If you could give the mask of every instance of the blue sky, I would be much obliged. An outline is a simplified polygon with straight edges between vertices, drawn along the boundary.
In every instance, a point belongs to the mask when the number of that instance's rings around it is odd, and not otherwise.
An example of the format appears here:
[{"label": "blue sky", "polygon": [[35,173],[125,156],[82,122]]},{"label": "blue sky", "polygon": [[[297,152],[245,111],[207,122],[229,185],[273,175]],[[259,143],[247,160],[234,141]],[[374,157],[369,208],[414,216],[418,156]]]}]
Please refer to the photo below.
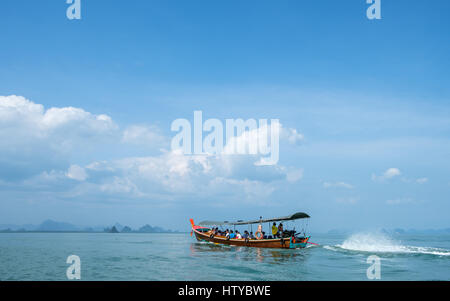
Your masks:
[{"label": "blue sky", "polygon": [[[121,223],[137,226],[147,223],[183,230],[187,227],[187,218],[210,219],[254,218],[260,216],[283,215],[299,210],[311,213],[311,229],[322,231],[335,228],[362,229],[383,227],[426,228],[448,227],[450,184],[449,164],[450,146],[450,80],[449,1],[382,1],[382,20],[368,20],[365,11],[368,6],[363,0],[341,1],[177,1],[82,1],[82,20],[67,20],[65,1],[39,1],[7,0],[0,4],[0,131],[0,223],[38,223],[48,218],[86,225]],[[281,139],[279,165],[269,168],[253,166],[252,158],[198,161],[170,155],[170,123],[177,118],[192,119],[194,110],[202,110],[205,118],[278,118],[285,129],[294,129],[303,136],[297,144]],[[302,174],[294,181],[288,179],[290,174]]]}]

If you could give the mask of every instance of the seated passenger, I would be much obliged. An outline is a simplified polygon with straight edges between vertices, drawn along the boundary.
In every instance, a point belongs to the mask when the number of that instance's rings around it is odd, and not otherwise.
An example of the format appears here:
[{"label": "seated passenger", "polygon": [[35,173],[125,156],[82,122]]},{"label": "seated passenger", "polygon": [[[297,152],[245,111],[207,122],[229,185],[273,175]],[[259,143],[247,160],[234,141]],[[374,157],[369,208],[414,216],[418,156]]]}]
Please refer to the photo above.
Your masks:
[{"label": "seated passenger", "polygon": [[256,230],[255,235],[257,239],[262,239],[264,234],[264,232],[262,232],[262,226],[260,223],[258,226],[257,232]]},{"label": "seated passenger", "polygon": [[244,239],[248,239],[249,238],[249,234],[247,230],[245,230],[243,236]]},{"label": "seated passenger", "polygon": [[236,239],[242,239],[242,236],[239,231],[236,231]]},{"label": "seated passenger", "polygon": [[249,237],[251,239],[255,239],[255,237],[253,233],[254,232],[250,232]]},{"label": "seated passenger", "polygon": [[228,228],[225,233],[225,237],[228,238],[230,237],[230,231],[229,233]]},{"label": "seated passenger", "polygon": [[232,229],[230,232],[229,238],[230,236],[230,239],[234,239],[236,237],[235,232],[234,234]]}]

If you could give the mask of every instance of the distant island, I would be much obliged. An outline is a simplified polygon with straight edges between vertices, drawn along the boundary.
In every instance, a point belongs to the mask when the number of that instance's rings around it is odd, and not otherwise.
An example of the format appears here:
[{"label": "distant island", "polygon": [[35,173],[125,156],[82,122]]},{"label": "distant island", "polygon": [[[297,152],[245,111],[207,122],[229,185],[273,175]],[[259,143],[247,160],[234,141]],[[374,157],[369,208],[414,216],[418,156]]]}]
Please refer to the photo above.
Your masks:
[{"label": "distant island", "polygon": [[[103,225],[86,227],[78,226],[65,222],[60,222],[48,219],[38,225],[28,224],[21,225],[5,224],[0,224],[0,233],[40,233],[44,232],[53,233],[63,232],[70,233],[182,233],[184,232],[170,230],[160,227],[147,224],[135,229],[134,229],[129,226],[116,223],[114,225],[106,226]],[[404,234],[408,235],[421,234],[431,235],[450,234],[450,228],[436,229],[407,229],[395,228],[393,229],[378,229],[379,232],[389,235],[400,235]],[[352,235],[355,231],[348,229],[333,229],[321,234],[340,235]]]},{"label": "distant island", "polygon": [[178,231],[174,231],[165,229],[160,227],[154,227],[147,224],[137,229],[133,229],[128,226],[123,226],[118,223],[111,226],[107,226],[85,227],[76,226],[72,224],[64,222],[59,222],[51,220],[47,220],[38,225],[27,224],[25,225],[14,225],[8,224],[0,225],[0,233],[10,233],[15,232],[19,233],[28,232],[61,232],[84,233],[179,233]]},{"label": "distant island", "polygon": [[117,223],[114,226],[105,228],[102,232],[111,233],[178,233],[177,231],[167,230],[163,228],[159,227],[153,227],[147,224],[135,230],[131,228],[128,226],[123,226]]}]

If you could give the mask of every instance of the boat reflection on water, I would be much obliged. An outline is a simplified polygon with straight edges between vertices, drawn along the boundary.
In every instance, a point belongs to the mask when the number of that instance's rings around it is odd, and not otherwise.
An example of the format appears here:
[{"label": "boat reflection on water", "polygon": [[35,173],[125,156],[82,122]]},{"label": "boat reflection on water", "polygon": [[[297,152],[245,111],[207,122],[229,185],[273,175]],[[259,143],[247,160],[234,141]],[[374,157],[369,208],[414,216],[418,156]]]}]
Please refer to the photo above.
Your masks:
[{"label": "boat reflection on water", "polygon": [[292,250],[286,249],[275,249],[251,248],[236,246],[230,246],[205,242],[193,242],[190,246],[191,256],[196,257],[202,257],[208,253],[219,253],[227,257],[231,256],[236,260],[250,262],[254,261],[262,263],[264,262],[269,263],[279,263],[297,261],[302,261],[308,259],[308,250],[302,249]]},{"label": "boat reflection on water", "polygon": [[234,250],[237,249],[230,246],[225,246],[217,244],[210,243],[204,242],[194,242],[196,243],[191,243],[190,247],[191,253],[194,256],[199,255],[202,253],[217,252],[221,252],[221,253]]}]

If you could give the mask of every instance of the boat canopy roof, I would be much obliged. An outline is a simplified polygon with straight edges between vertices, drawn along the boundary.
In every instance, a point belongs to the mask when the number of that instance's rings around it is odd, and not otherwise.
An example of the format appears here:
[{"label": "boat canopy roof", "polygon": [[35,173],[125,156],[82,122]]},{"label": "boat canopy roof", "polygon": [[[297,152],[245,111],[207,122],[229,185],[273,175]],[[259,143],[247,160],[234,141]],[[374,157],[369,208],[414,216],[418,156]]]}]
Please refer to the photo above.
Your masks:
[{"label": "boat canopy roof", "polygon": [[311,217],[307,214],[302,212],[298,212],[291,215],[282,217],[265,219],[259,218],[261,219],[247,221],[239,220],[235,222],[223,221],[203,221],[198,224],[204,226],[226,225],[239,225],[256,224],[268,222],[283,221],[296,220],[298,219],[309,218]]}]

